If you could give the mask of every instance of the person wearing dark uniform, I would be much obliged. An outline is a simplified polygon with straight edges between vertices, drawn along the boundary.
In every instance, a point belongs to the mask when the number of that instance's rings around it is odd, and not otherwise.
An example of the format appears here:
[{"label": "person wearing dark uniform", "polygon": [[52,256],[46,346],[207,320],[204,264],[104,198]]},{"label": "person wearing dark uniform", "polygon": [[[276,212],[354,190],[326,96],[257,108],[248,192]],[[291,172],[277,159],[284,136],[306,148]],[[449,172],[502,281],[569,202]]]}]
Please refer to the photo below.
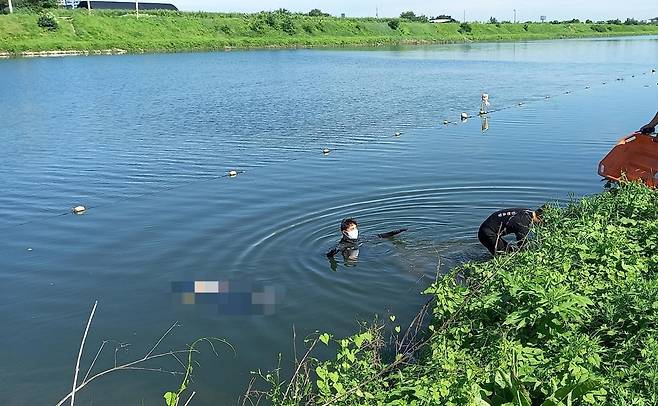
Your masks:
[{"label": "person wearing dark uniform", "polygon": [[[342,254],[346,262],[356,262],[359,254],[359,247],[369,239],[359,239],[358,224],[355,218],[347,218],[342,221],[340,227],[342,237],[336,246],[327,252],[326,255],[329,259],[333,259],[338,252]],[[399,229],[394,231],[378,234],[375,237],[382,238],[389,238],[408,230],[406,229]]]},{"label": "person wearing dark uniform", "polygon": [[[493,255],[510,252],[522,248],[526,241],[532,224],[540,221],[543,209],[540,208],[534,211],[526,208],[511,208],[498,211],[489,216],[481,225],[478,232],[478,239],[489,251]],[[502,237],[510,234],[514,234],[517,242],[516,246],[510,244]]]}]

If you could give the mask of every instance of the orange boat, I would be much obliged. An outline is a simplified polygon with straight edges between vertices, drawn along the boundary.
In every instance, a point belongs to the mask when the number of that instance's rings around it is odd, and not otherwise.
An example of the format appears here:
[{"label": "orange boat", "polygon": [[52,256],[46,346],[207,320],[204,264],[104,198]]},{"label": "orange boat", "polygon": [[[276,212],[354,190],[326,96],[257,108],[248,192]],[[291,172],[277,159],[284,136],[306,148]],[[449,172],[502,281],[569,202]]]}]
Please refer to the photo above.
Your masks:
[{"label": "orange boat", "polygon": [[598,173],[610,181],[619,182],[622,178],[630,181],[640,180],[650,187],[654,187],[658,186],[658,139],[655,135],[638,133],[634,133],[619,141],[615,147],[606,155],[599,165]]}]

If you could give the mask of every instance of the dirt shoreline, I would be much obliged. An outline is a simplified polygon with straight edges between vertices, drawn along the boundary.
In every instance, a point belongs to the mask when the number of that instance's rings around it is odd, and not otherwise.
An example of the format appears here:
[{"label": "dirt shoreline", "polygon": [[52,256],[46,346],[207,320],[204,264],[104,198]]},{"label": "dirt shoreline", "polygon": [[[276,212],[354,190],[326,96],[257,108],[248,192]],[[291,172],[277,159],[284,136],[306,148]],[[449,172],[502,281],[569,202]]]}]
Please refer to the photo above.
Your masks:
[{"label": "dirt shoreline", "polygon": [[70,50],[36,51],[25,51],[16,53],[4,52],[0,52],[0,59],[3,59],[19,57],[25,57],[29,58],[36,57],[54,57],[75,56],[98,55],[120,55],[128,53],[128,51],[121,49],[106,49],[102,50]]}]

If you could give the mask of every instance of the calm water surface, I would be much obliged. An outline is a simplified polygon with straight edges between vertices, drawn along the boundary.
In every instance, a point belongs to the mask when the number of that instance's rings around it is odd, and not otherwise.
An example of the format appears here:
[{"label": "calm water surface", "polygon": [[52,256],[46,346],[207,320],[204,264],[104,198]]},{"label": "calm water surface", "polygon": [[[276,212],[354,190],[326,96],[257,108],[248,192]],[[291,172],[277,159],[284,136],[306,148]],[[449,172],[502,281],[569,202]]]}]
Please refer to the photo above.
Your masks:
[{"label": "calm water surface", "polygon": [[[237,355],[221,347],[218,360],[204,351],[194,384],[196,405],[233,404],[246,387],[252,370],[274,368],[278,351],[289,367],[293,325],[300,338],[317,330],[345,334],[358,329],[358,321],[392,313],[408,321],[425,299],[419,295],[437,273],[461,261],[487,258],[475,237],[478,224],[492,211],[505,206],[536,206],[548,200],[562,201],[601,190],[596,164],[617,139],[647,122],[657,110],[658,76],[649,72],[658,65],[658,37],[457,45],[367,50],[296,50],[4,60],[0,62],[0,311],[2,323],[0,377],[4,405],[53,404],[69,391],[79,342],[92,302],[99,301],[82,365],[89,365],[102,339],[132,344],[118,355],[120,361],[140,357],[175,320],[184,325],[164,342],[162,349],[180,348],[200,336],[226,337],[235,347]],[[171,291],[172,281],[237,280],[275,288],[279,302],[272,315],[221,315],[217,304],[184,305]],[[105,377],[82,391],[78,404],[162,404],[161,393],[177,387],[178,377],[135,371]],[[347,215],[359,218],[364,236],[404,226],[410,230],[393,241],[374,241],[362,247],[356,267],[340,262],[333,270],[323,254],[339,238],[338,223]],[[481,93],[488,92],[496,112],[490,115],[486,132],[479,117],[455,125],[461,111],[477,113]],[[91,208],[83,216],[61,215],[79,203]],[[98,362],[99,369],[112,365],[114,343]],[[228,169],[245,171],[235,178],[223,177]],[[322,147],[333,149],[324,157]]]}]

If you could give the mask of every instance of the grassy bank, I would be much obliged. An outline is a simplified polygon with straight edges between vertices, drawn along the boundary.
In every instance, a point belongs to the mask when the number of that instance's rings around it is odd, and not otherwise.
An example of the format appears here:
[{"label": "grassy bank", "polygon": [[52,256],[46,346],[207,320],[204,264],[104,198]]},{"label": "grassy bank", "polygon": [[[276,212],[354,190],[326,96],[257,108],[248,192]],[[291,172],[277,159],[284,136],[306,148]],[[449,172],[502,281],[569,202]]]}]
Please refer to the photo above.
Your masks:
[{"label": "grassy bank", "polygon": [[[307,361],[291,381],[275,373],[264,376],[269,383],[267,396],[277,405],[322,404],[469,405],[658,405],[658,192],[636,184],[626,184],[618,190],[586,198],[563,209],[549,209],[528,250],[480,263],[468,263],[437,282],[425,292],[433,298],[431,322],[420,330],[425,332],[416,337],[397,328],[394,317],[386,320],[387,326],[372,326],[354,336],[338,340],[324,333],[315,344],[324,349],[325,342],[336,357],[327,362]],[[383,332],[390,328],[398,344],[392,352]],[[465,282],[456,283],[456,274],[465,275]]]},{"label": "grassy bank", "polygon": [[201,50],[212,50],[229,48],[368,45],[478,41],[508,41],[622,35],[658,34],[658,25],[588,24],[582,23],[564,24],[512,23],[492,24],[473,23],[461,28],[459,24],[434,24],[396,19],[386,19],[317,17],[277,12],[250,14],[159,12],[142,13],[138,20],[134,15],[116,11],[93,11],[90,15],[87,11],[54,10],[54,14],[59,27],[55,30],[40,27],[37,23],[39,15],[34,13],[18,13],[11,15],[0,15],[0,52],[15,53],[30,51],[122,49],[131,52]]}]

